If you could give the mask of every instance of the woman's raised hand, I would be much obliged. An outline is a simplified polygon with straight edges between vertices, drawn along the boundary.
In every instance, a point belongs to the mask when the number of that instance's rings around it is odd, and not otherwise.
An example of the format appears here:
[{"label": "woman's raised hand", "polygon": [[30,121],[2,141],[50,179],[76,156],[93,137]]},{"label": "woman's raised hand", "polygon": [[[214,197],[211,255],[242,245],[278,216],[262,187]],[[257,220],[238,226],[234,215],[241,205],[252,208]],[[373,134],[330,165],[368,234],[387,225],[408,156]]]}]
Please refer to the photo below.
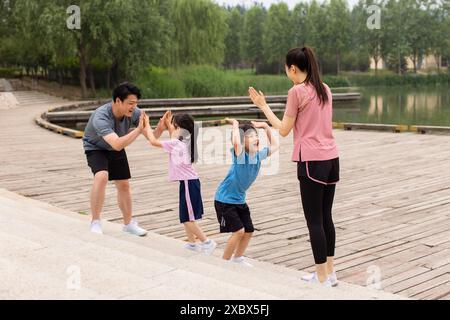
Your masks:
[{"label": "woman's raised hand", "polygon": [[267,105],[264,94],[260,91],[258,91],[252,87],[249,87],[248,92],[251,99],[254,104],[261,109],[262,108],[266,107]]}]

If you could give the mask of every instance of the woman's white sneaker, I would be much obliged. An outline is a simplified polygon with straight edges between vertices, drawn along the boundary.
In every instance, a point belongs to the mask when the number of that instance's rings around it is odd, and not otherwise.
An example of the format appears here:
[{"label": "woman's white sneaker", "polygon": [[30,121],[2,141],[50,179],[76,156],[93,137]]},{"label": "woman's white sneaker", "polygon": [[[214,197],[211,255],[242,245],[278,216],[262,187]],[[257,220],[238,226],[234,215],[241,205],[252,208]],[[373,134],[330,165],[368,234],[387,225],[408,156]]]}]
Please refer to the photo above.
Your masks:
[{"label": "woman's white sneaker", "polygon": [[332,283],[329,276],[324,282],[320,282],[319,280],[316,272],[313,273],[309,274],[302,277],[302,280],[307,282],[308,283],[312,284],[317,285],[324,288],[332,288]]},{"label": "woman's white sneaker", "polygon": [[94,220],[91,222],[90,231],[93,233],[99,234],[103,234],[101,226],[101,221],[99,220]]},{"label": "woman's white sneaker", "polygon": [[130,234],[138,236],[145,236],[147,233],[148,232],[144,229],[139,227],[137,221],[133,219],[128,225],[124,225],[123,227],[123,231]]},{"label": "woman's white sneaker", "polygon": [[329,277],[332,287],[336,287],[338,285],[338,281],[336,272],[333,272],[327,276]]},{"label": "woman's white sneaker", "polygon": [[[328,277],[330,281],[332,287],[336,287],[338,285],[338,281],[337,277],[336,272],[332,272],[332,273],[328,275]],[[308,282],[312,280],[315,276],[316,278],[316,273],[314,272],[312,273],[310,273],[301,277],[301,279]]]}]

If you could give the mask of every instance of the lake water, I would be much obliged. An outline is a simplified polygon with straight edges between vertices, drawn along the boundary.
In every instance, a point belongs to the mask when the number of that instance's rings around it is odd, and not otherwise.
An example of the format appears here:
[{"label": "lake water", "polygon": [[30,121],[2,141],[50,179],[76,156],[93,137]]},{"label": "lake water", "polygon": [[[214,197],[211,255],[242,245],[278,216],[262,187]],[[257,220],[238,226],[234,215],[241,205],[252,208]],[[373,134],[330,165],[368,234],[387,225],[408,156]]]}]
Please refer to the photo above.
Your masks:
[{"label": "lake water", "polygon": [[[450,126],[450,85],[441,85],[439,86],[416,87],[404,86],[382,87],[368,87],[336,89],[332,89],[333,92],[361,92],[361,99],[353,102],[336,102],[333,106],[333,120],[337,122],[391,124],[420,125]],[[74,124],[68,126],[80,130],[84,130],[84,123]],[[196,117],[197,121],[206,120],[218,119],[224,117],[205,117]],[[256,115],[243,115],[236,117],[241,119],[250,118],[256,119]],[[277,115],[282,118],[282,113]]]},{"label": "lake water", "polygon": [[431,125],[442,126],[450,126],[450,85],[442,85],[440,86],[418,87],[401,86],[391,87],[376,87],[356,88],[351,90],[360,92],[362,96],[360,101],[348,103],[335,103],[333,117],[335,122],[355,122],[366,123],[399,124]]}]

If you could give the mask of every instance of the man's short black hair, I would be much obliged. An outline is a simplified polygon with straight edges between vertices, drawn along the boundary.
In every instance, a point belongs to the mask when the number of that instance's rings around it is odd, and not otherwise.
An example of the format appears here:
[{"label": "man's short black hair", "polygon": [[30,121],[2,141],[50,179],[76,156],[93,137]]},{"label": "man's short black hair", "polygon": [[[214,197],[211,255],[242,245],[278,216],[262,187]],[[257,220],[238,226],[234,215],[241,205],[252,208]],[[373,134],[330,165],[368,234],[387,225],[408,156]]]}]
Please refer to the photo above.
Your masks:
[{"label": "man's short black hair", "polygon": [[114,89],[113,94],[113,101],[115,102],[118,97],[121,101],[123,101],[130,95],[136,95],[139,100],[141,97],[141,92],[139,88],[133,84],[128,82],[124,82],[119,85]]}]

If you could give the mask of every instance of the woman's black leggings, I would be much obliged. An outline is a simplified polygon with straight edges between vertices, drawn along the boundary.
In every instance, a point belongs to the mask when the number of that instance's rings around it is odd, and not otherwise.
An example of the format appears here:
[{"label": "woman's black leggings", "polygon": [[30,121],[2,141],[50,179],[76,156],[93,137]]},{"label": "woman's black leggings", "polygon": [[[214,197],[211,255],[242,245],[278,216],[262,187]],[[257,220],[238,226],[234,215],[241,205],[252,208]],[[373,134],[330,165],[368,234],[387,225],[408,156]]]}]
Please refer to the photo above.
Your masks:
[{"label": "woman's black leggings", "polygon": [[335,230],[332,218],[332,208],[336,185],[334,184],[327,185],[316,182],[307,177],[299,176],[300,184],[300,189],[303,208],[309,231],[310,239],[315,262],[317,264],[321,264],[326,262],[328,257],[334,256],[335,248],[335,238],[336,240]]}]

